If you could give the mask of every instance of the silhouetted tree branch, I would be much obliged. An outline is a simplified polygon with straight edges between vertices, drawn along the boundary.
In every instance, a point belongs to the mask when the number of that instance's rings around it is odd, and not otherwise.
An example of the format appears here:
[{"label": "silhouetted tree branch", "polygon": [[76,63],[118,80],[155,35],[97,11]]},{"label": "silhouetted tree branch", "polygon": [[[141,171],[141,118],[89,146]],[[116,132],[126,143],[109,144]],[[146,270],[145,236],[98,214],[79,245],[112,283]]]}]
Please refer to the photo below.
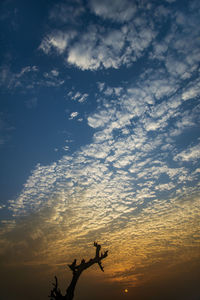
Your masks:
[{"label": "silhouetted tree branch", "polygon": [[58,281],[56,275],[55,278],[55,283],[53,283],[53,288],[49,296],[52,300],[72,300],[74,296],[74,292],[76,285],[77,282],[82,272],[94,264],[97,263],[102,271],[104,271],[104,269],[101,262],[104,258],[106,258],[108,254],[108,250],[103,253],[100,253],[101,247],[98,243],[94,242],[94,247],[96,247],[96,253],[95,257],[90,259],[89,261],[85,261],[83,258],[79,265],[76,264],[77,262],[75,258],[71,265],[68,265],[71,270],[73,274],[72,280],[67,289],[65,295],[63,295],[58,287]]}]

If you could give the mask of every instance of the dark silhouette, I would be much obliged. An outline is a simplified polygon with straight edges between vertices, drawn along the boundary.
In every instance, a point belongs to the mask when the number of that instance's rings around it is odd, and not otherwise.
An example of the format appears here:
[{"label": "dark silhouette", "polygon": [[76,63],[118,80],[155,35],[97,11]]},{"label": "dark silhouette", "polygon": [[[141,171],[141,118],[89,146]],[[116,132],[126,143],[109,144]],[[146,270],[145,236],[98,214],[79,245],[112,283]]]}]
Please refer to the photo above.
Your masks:
[{"label": "dark silhouette", "polygon": [[96,256],[88,261],[85,261],[83,258],[79,265],[76,265],[76,259],[74,259],[73,263],[70,265],[68,265],[71,270],[73,274],[72,280],[67,289],[65,295],[63,295],[58,287],[58,281],[56,275],[55,278],[55,283],[53,283],[53,288],[49,297],[53,300],[72,300],[74,296],[74,292],[76,285],[77,282],[82,272],[94,264],[97,263],[102,271],[104,271],[104,269],[101,263],[101,260],[107,257],[108,253],[108,250],[103,253],[100,254],[101,247],[98,243],[94,242],[94,246],[96,247]]}]

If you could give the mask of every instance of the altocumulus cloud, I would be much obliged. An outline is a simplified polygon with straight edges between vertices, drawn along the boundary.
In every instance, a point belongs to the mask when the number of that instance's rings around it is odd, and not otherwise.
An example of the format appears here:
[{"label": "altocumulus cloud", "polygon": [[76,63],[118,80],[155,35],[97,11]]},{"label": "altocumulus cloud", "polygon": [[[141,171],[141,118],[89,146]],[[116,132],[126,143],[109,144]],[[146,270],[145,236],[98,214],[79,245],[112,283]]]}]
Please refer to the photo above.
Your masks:
[{"label": "altocumulus cloud", "polygon": [[[67,63],[74,65],[83,70],[96,70],[103,67],[106,68],[113,68],[117,69],[122,65],[129,65],[138,59],[149,46],[154,39],[157,33],[153,26],[148,26],[152,22],[148,22],[151,17],[144,8],[139,6],[137,7],[130,1],[123,2],[119,1],[111,1],[108,6],[105,2],[89,1],[89,7],[91,12],[101,17],[110,19],[116,22],[116,28],[114,31],[112,24],[106,27],[100,24],[88,24],[84,29],[80,28],[75,24],[73,29],[69,29],[56,31],[55,30],[45,36],[38,48],[46,54],[50,54],[51,49],[55,49],[58,54],[62,54],[65,52]],[[55,19],[57,14],[61,13],[55,11],[53,15]],[[81,13],[85,13],[83,9]],[[145,18],[143,17],[145,13]]]},{"label": "altocumulus cloud", "polygon": [[[169,75],[162,68],[156,76],[146,72],[138,81],[134,88],[130,86],[119,88],[124,93],[114,93],[114,99],[112,93],[106,93],[102,90],[104,105],[88,117],[88,125],[95,129],[92,143],[84,147],[70,156],[65,155],[58,161],[46,166],[38,165],[30,176],[17,200],[10,202],[10,209],[14,215],[26,214],[31,211],[35,213],[39,226],[31,228],[31,239],[41,243],[41,247],[48,247],[48,254],[45,260],[49,262],[52,253],[58,252],[58,260],[63,260],[63,249],[73,249],[76,253],[73,234],[76,233],[76,239],[80,240],[80,245],[86,244],[97,236],[106,241],[109,233],[109,242],[114,245],[113,254],[119,261],[112,270],[108,268],[108,273],[112,280],[114,271],[115,279],[136,283],[141,277],[140,273],[149,268],[154,263],[155,258],[168,263],[165,244],[167,240],[173,241],[168,251],[172,266],[179,255],[179,261],[187,259],[181,250],[191,235],[196,235],[195,223],[199,216],[198,183],[196,168],[191,170],[186,161],[198,159],[199,145],[195,145],[177,154],[174,138],[168,129],[177,126],[180,115],[185,116],[188,109],[182,110],[185,101],[181,102],[181,95],[177,81],[171,79],[171,87],[167,88],[167,79]],[[48,227],[58,226],[51,233],[57,246],[49,249]],[[130,248],[138,254],[134,258],[135,270],[130,270],[130,263],[133,259],[130,255]],[[191,244],[187,242],[193,256],[197,257],[196,251],[198,242]],[[195,123],[187,121],[178,134],[180,135]],[[199,120],[199,108],[192,111],[192,120]],[[156,97],[157,83],[161,83],[159,92]],[[123,246],[123,257],[119,257],[119,253]],[[121,274],[121,263],[126,267]],[[29,257],[30,261],[35,261],[37,257]],[[12,226],[8,225],[8,230],[12,230]],[[144,260],[145,256],[149,256],[148,260]],[[146,99],[146,94],[152,97]],[[167,152],[171,146],[171,153]],[[176,164],[170,163],[173,159]],[[46,211],[49,206],[53,208]],[[14,248],[16,243],[12,241]],[[73,117],[78,115],[74,112]],[[67,230],[68,236],[64,235]],[[184,161],[179,165],[180,160]],[[180,242],[180,232],[182,237]]]},{"label": "altocumulus cloud", "polygon": [[[72,28],[48,31],[38,47],[46,55],[58,55],[67,63],[82,70],[116,69],[129,66],[144,56],[155,63],[155,69],[148,68],[135,80],[115,86],[110,86],[98,81],[99,92],[95,95],[100,106],[86,117],[87,125],[93,129],[92,141],[72,154],[64,156],[48,165],[36,165],[16,200],[10,200],[9,209],[14,217],[24,217],[25,223],[17,219],[11,222],[4,220],[1,243],[1,254],[4,258],[9,248],[14,250],[10,254],[14,262],[14,251],[20,248],[26,254],[26,264],[45,263],[52,264],[52,257],[56,258],[56,265],[66,260],[66,253],[77,254],[76,239],[84,253],[84,247],[97,237],[111,247],[112,258],[108,258],[108,274],[111,279],[137,283],[158,260],[158,268],[162,269],[162,263],[170,266],[183,261],[197,260],[200,237],[196,226],[199,219],[199,168],[196,164],[200,151],[198,139],[188,146],[183,137],[199,123],[200,107],[195,101],[199,99],[200,84],[197,78],[199,55],[199,33],[195,3],[187,13],[170,13],[170,6],[174,1],[168,0],[168,9],[145,1],[137,7],[131,1],[114,1],[106,7],[106,1],[98,2],[93,0],[88,2],[90,13],[99,17],[97,24],[90,23],[81,30],[78,23],[74,22]],[[170,18],[170,31],[160,39],[156,39],[161,21],[160,14],[164,17]],[[75,102],[84,102],[90,95],[74,90],[66,95]],[[58,16],[65,15],[66,6],[56,5],[48,17],[52,20],[57,20]],[[44,82],[51,82],[59,84],[59,72],[53,69],[44,75]],[[24,75],[35,71],[32,66],[14,75],[11,85],[17,79],[22,79]],[[2,80],[8,80],[9,69],[3,69]],[[75,120],[79,113],[73,110],[69,118]],[[86,12],[81,7],[77,12],[77,18]],[[108,22],[106,28],[101,22],[102,18]],[[109,265],[109,259],[113,260],[115,264]],[[76,11],[76,7],[72,6],[71,10]],[[60,18],[61,22],[65,24],[65,20]],[[155,275],[155,270],[150,273]]]}]

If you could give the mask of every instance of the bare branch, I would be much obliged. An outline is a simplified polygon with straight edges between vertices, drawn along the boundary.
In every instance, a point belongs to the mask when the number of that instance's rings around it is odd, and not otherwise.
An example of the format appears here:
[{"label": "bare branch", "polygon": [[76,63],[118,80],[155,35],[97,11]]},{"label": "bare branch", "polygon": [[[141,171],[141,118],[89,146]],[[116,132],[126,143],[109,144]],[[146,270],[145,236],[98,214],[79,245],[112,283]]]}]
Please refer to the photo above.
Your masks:
[{"label": "bare branch", "polygon": [[53,300],[59,300],[63,299],[68,300],[72,300],[74,296],[74,292],[76,284],[80,276],[83,271],[91,266],[96,263],[99,265],[100,269],[104,272],[104,269],[102,265],[102,260],[107,257],[108,253],[108,250],[103,253],[100,254],[101,247],[98,243],[94,242],[94,247],[96,247],[96,252],[95,257],[87,261],[84,260],[86,259],[82,259],[80,264],[78,265],[77,266],[77,261],[75,258],[72,264],[68,264],[68,266],[71,270],[73,272],[73,276],[71,282],[66,291],[66,293],[63,297],[60,290],[58,287],[58,283],[56,275],[55,278],[55,283],[53,284],[54,288],[51,290],[51,294],[49,297]]},{"label": "bare branch", "polygon": [[104,269],[101,263],[102,262],[98,262],[98,264],[101,270],[104,272]]},{"label": "bare branch", "polygon": [[94,245],[96,248],[96,257],[99,257],[99,253],[101,249],[101,245],[99,245],[95,242],[94,241]]},{"label": "bare branch", "polygon": [[75,271],[76,267],[76,259],[74,259],[73,263],[70,265],[68,265],[71,270],[74,271]]},{"label": "bare branch", "polygon": [[50,299],[52,300],[56,299],[57,300],[64,298],[63,297],[59,288],[58,287],[58,281],[56,275],[55,278],[55,283],[53,283],[51,284],[55,287],[51,290],[51,293],[48,297],[52,298]]}]

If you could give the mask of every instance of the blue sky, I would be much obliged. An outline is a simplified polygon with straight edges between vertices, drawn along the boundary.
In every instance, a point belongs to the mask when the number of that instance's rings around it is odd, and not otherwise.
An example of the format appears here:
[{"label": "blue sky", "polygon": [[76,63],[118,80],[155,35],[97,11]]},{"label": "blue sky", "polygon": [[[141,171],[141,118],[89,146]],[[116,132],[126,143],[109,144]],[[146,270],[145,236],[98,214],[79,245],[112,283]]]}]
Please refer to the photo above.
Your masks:
[{"label": "blue sky", "polygon": [[[22,253],[29,253],[25,259],[28,264],[39,264],[46,250],[45,263],[52,267],[56,260],[58,267],[65,259],[67,250],[71,249],[72,255],[95,239],[102,241],[111,248],[116,261],[115,266],[108,268],[108,282],[126,283],[130,287],[134,284],[140,286],[151,279],[146,275],[156,261],[174,264],[178,259],[179,264],[198,259],[199,235],[198,230],[199,206],[200,140],[199,127],[200,111],[199,94],[200,88],[199,65],[200,58],[199,1],[174,0],[152,1],[107,0],[73,1],[17,1],[7,0],[1,2],[0,21],[1,25],[0,74],[1,97],[0,104],[0,155],[1,163],[0,176],[1,202],[0,207],[2,256],[12,247],[22,246]],[[52,235],[58,252],[49,246]],[[120,251],[122,264],[117,261],[117,255]],[[10,264],[15,262],[15,257],[10,254]],[[23,258],[18,258],[21,265],[25,264]],[[38,252],[33,254],[32,244]],[[14,238],[16,231],[21,233]],[[163,264],[156,272],[163,269]]]}]

